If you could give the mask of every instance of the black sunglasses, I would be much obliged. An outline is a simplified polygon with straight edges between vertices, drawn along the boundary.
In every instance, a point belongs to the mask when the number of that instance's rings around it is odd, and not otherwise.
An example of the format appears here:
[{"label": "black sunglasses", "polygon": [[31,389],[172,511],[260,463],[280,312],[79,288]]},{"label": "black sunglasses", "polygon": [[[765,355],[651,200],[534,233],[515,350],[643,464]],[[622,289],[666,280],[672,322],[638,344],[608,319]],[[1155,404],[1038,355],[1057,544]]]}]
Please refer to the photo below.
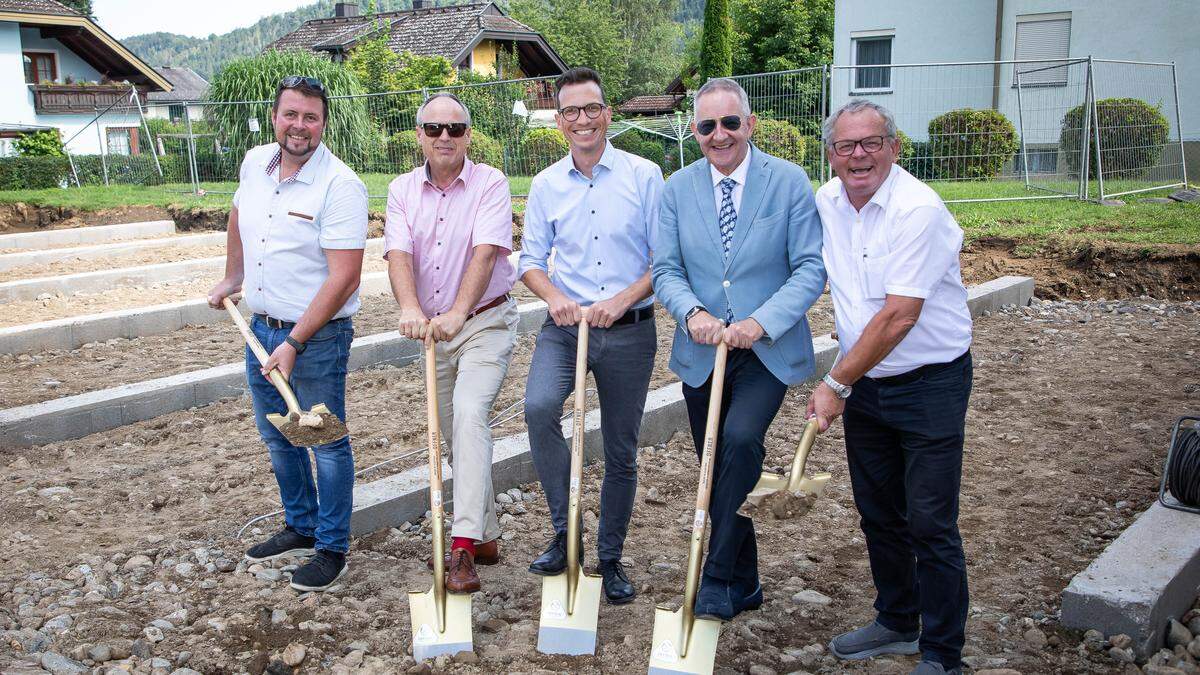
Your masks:
[{"label": "black sunglasses", "polygon": [[596,119],[606,107],[603,103],[592,102],[584,106],[566,106],[558,111],[566,121],[576,121],[579,117],[581,110],[585,113],[588,119]]},{"label": "black sunglasses", "polygon": [[[738,115],[728,115],[720,118],[719,122],[722,127],[729,131],[737,131],[742,126],[742,118]],[[696,122],[696,128],[699,133],[704,136],[708,136],[714,132],[718,123],[717,119],[707,119]]]},{"label": "black sunglasses", "polygon": [[285,77],[280,82],[280,88],[292,88],[304,85],[320,92],[324,92],[325,88],[321,81],[317,78],[294,75]]},{"label": "black sunglasses", "polygon": [[443,131],[447,131],[451,138],[461,138],[466,132],[469,126],[465,123],[458,122],[454,123],[424,123],[420,125],[425,136],[432,138],[437,138],[441,136]]}]

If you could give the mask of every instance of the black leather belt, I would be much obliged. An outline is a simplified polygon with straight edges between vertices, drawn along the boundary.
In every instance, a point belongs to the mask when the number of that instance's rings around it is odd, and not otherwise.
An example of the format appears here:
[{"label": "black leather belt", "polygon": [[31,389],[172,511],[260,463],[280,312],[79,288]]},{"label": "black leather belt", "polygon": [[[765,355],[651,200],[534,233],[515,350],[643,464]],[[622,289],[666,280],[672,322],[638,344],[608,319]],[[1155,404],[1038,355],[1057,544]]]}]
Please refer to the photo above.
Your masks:
[{"label": "black leather belt", "polygon": [[911,383],[923,377],[960,364],[971,356],[969,349],[958,357],[950,362],[934,364],[929,364],[898,375],[870,379],[880,384],[893,385],[899,385]]},{"label": "black leather belt", "polygon": [[653,305],[642,308],[630,310],[614,321],[612,325],[620,325],[633,324],[654,318],[654,310]]},{"label": "black leather belt", "polygon": [[[281,320],[262,314],[254,314],[255,317],[273,329],[292,329],[296,324],[296,322]],[[343,318],[332,319],[327,323],[334,323],[348,320],[349,317],[341,317]]]}]

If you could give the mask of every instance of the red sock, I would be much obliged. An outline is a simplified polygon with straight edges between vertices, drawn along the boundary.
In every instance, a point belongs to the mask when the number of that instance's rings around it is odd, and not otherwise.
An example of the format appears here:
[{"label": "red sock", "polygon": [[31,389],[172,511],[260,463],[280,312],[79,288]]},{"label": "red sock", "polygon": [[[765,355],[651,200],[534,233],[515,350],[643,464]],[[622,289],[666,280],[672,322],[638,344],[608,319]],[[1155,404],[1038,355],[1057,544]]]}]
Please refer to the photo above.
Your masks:
[{"label": "red sock", "polygon": [[451,549],[464,549],[468,551],[473,555],[475,554],[475,542],[473,539],[461,537],[452,537],[452,544]]}]

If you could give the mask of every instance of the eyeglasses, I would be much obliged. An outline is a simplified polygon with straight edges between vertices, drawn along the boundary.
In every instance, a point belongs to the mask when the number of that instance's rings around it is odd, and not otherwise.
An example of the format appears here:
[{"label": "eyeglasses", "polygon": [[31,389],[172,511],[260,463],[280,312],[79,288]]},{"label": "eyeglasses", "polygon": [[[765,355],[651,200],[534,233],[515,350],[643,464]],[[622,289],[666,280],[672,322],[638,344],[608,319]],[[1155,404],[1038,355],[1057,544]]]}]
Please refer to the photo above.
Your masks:
[{"label": "eyeglasses", "polygon": [[292,88],[304,85],[320,92],[324,92],[325,88],[321,81],[317,78],[294,75],[285,77],[280,82],[280,88]]},{"label": "eyeglasses", "polygon": [[880,135],[876,135],[857,140],[841,140],[830,144],[836,155],[845,157],[853,154],[856,146],[861,146],[865,153],[874,153],[880,151],[884,145],[885,139],[895,138],[890,135],[886,136]]},{"label": "eyeglasses", "polygon": [[584,106],[568,106],[558,110],[559,114],[568,121],[575,121],[579,118],[581,110],[585,113],[588,119],[596,119],[607,106],[601,103],[592,102]]},{"label": "eyeglasses", "polygon": [[423,131],[424,135],[430,138],[437,138],[441,136],[443,131],[447,131],[451,138],[460,138],[466,133],[468,126],[466,123],[458,122],[452,123],[425,123],[420,125]]},{"label": "eyeglasses", "polygon": [[[719,118],[719,122],[722,127],[729,131],[737,131],[742,126],[742,118],[738,115],[729,115]],[[716,129],[718,123],[718,119],[707,119],[696,122],[697,131],[703,136],[707,136],[713,133]]]}]

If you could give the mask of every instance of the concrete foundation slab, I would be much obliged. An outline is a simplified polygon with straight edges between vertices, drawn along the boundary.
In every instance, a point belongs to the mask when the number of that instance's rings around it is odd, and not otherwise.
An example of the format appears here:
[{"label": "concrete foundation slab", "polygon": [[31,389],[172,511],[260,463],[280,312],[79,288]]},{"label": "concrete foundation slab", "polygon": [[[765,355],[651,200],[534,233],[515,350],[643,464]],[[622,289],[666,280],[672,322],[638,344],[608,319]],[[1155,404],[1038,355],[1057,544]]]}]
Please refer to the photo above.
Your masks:
[{"label": "concrete foundation slab", "polygon": [[[25,447],[78,438],[169,413],[207,404],[223,398],[240,396],[246,390],[245,365],[240,362],[4,410],[0,410],[0,448]],[[418,358],[422,350],[420,343],[400,337],[395,331],[354,339],[348,366],[354,370],[376,365],[404,365]],[[539,325],[546,312],[545,303],[534,302],[519,306],[523,325]]]},{"label": "concrete foundation slab", "polygon": [[163,236],[175,233],[175,222],[168,220],[162,220],[100,226],[92,226],[0,235],[0,249],[38,249],[54,246],[100,244],[121,240]]},{"label": "concrete foundation slab", "polygon": [[1124,633],[1133,638],[1133,649],[1140,658],[1147,658],[1162,647],[1169,619],[1181,617],[1192,606],[1200,589],[1200,516],[1166,508],[1156,501],[1082,572],[1075,576],[1063,593],[1061,620],[1065,627],[1078,630],[1096,629],[1108,636]]},{"label": "concrete foundation slab", "polygon": [[39,250],[32,250],[0,255],[0,271],[35,265],[45,265],[57,262],[80,259],[93,259],[124,255],[147,249],[168,247],[175,248],[189,248],[224,245],[227,237],[225,232],[209,233],[161,239],[147,239],[74,247]]}]

